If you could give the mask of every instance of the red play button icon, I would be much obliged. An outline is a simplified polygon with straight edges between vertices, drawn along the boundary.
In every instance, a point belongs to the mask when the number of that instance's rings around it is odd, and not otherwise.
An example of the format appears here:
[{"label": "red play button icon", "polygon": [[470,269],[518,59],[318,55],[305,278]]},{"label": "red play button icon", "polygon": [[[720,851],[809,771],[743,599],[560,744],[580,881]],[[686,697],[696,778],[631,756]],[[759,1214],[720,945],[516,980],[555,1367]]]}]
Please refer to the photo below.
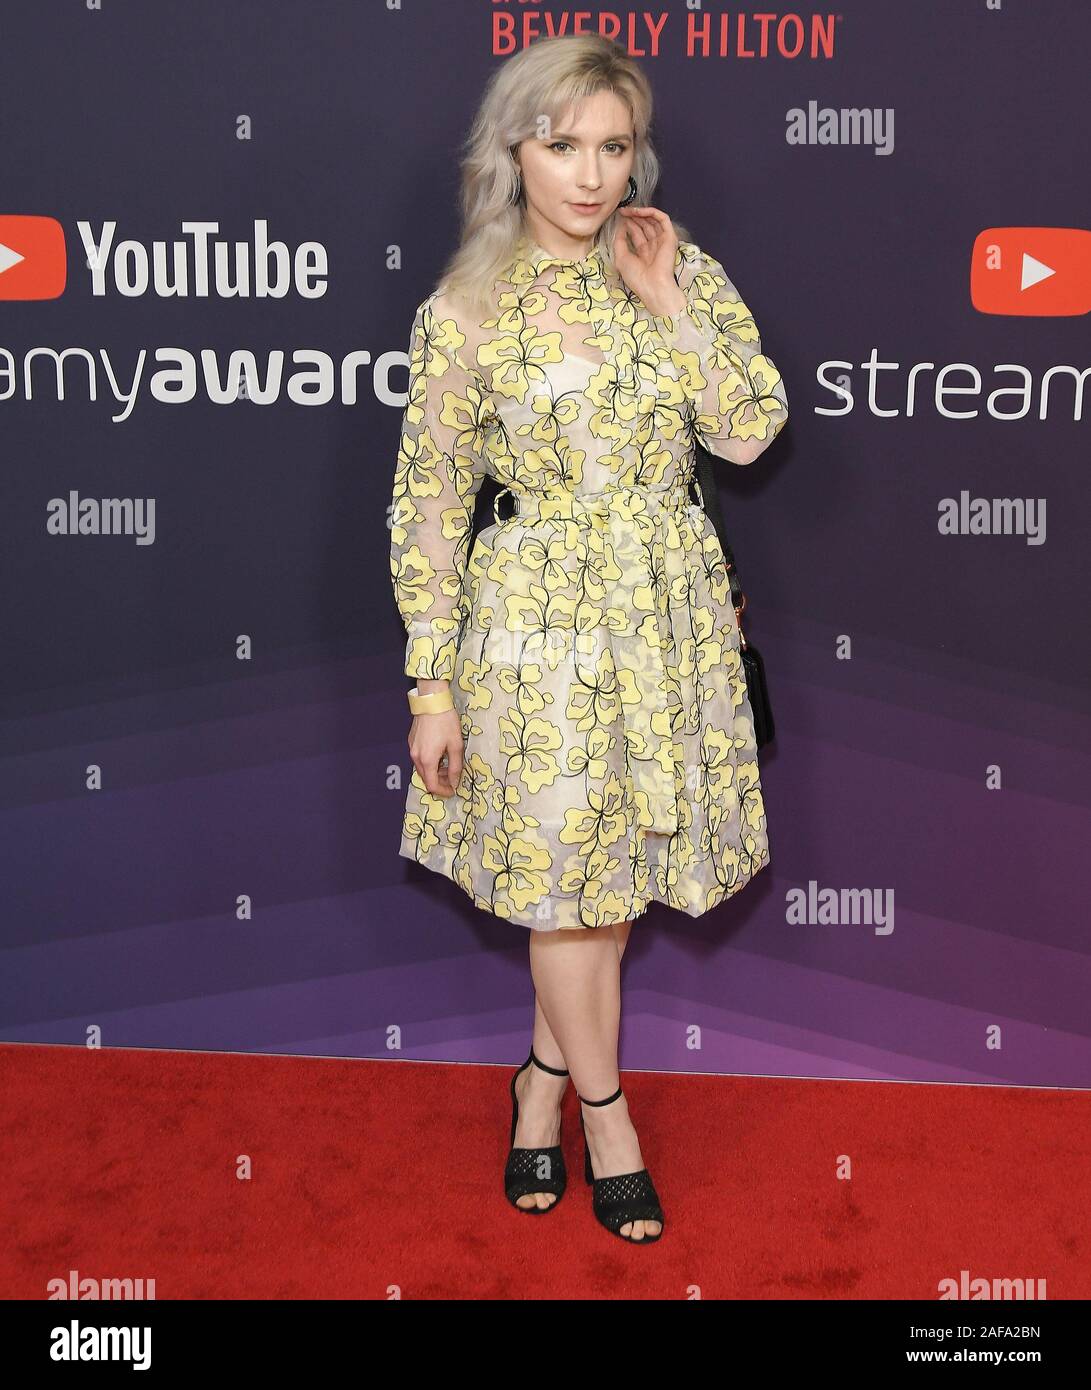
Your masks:
[{"label": "red play button icon", "polygon": [[0,300],[29,300],[58,298],[64,291],[67,277],[67,262],[64,232],[60,223],[51,217],[30,215],[0,214]]},{"label": "red play button icon", "polygon": [[983,313],[1017,316],[1070,316],[1091,313],[1091,231],[1077,228],[1049,227],[1005,227],[982,230],[975,240],[971,261],[970,284],[972,306]]}]

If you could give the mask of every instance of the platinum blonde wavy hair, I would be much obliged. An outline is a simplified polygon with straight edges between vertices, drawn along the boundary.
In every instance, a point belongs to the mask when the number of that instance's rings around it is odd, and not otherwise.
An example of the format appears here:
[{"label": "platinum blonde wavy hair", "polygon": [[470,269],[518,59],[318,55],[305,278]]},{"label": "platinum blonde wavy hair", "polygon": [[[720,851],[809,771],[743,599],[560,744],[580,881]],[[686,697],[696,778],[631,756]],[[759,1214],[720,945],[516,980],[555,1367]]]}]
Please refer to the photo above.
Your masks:
[{"label": "platinum blonde wavy hair", "polygon": [[[660,178],[660,164],[651,139],[652,91],[645,73],[619,45],[599,35],[573,35],[538,39],[499,67],[490,79],[463,149],[461,195],[461,234],[459,246],[445,265],[437,287],[484,317],[495,309],[495,282],[513,258],[525,229],[525,198],[513,152],[523,140],[539,138],[541,117],[548,116],[550,129],[558,123],[568,108],[601,91],[614,92],[630,109],[634,132],[634,205],[648,205]],[[595,239],[610,274],[617,274],[611,249],[619,215],[616,211],[607,218]],[[685,227],[671,219],[680,243],[691,239]]]}]

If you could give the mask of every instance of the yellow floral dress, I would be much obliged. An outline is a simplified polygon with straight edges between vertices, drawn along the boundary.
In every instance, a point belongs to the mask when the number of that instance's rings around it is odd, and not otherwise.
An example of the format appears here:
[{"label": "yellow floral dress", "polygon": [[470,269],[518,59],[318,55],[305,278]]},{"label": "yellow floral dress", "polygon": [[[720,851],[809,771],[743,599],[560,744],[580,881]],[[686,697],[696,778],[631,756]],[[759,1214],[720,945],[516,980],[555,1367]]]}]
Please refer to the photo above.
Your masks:
[{"label": "yellow floral dress", "polygon": [[[654,316],[595,251],[583,259],[560,259],[525,239],[498,285],[498,313],[475,323],[436,290],[418,307],[411,336],[409,388],[396,464],[391,519],[391,571],[395,597],[407,631],[406,675],[448,679],[465,740],[465,766],[454,797],[433,796],[412,771],[399,854],[453,879],[480,908],[534,930],[587,928],[633,920],[655,899],[697,917],[742,888],[770,858],[753,725],[724,556],[713,526],[689,494],[695,439],[726,462],[749,464],[770,444],[788,418],[784,383],[761,347],[757,326],[718,261],[691,242],[679,245],[674,272],[688,305],[672,316]],[[487,473],[503,484],[489,525],[469,544],[476,491]]]}]

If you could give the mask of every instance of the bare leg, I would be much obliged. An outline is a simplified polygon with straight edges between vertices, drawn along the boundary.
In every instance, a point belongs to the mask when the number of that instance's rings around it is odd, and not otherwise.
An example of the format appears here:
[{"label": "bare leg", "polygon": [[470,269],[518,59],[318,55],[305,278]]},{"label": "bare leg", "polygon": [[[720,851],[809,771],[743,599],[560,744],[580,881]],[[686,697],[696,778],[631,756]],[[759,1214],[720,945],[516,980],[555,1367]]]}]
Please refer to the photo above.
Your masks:
[{"label": "bare leg", "polygon": [[557,1068],[567,1068],[567,1064],[550,1028],[536,993],[535,998],[535,1013],[533,1033],[533,1049],[537,1057],[546,1065]]},{"label": "bare leg", "polygon": [[[530,950],[531,970],[539,1004],[556,1045],[565,1059],[578,1093],[590,1099],[602,1099],[619,1087],[617,1053],[621,1003],[620,962],[631,922],[617,932],[610,928],[531,933]],[[600,1177],[635,1171],[644,1166],[637,1136],[628,1113],[625,1096],[607,1107],[585,1107],[584,1116],[594,1171]],[[660,1222],[639,1221],[622,1226],[622,1233],[637,1239],[660,1232]],[[552,1140],[528,1138],[523,1141],[527,1146],[556,1141],[557,1126]]]},{"label": "bare leg", "polygon": [[[558,1143],[560,1136],[560,1108],[569,1081],[569,1077],[556,1077],[532,1064],[517,1078],[515,1087],[519,1108],[519,1117],[514,1142],[517,1147],[550,1147]],[[553,1036],[536,994],[532,1045],[534,1053],[541,1062],[550,1067],[567,1068],[567,1064]],[[516,1204],[523,1208],[550,1207],[557,1199],[554,1193],[531,1193],[516,1199]]]},{"label": "bare leg", "polygon": [[633,923],[631,921],[612,925],[611,930],[613,932],[617,945],[619,960],[624,953]]},{"label": "bare leg", "polygon": [[[547,1020],[539,999],[535,994],[535,1014],[533,1032],[533,1049],[537,1057],[546,1065],[558,1068],[566,1068],[567,1064]],[[633,923],[613,924],[610,928],[616,942],[619,961],[624,954]]]},{"label": "bare leg", "polygon": [[[533,1038],[534,1050],[539,1059],[551,1066],[566,1067],[561,1050],[554,1037],[536,993],[535,998],[535,1016]],[[619,961],[624,954],[632,925],[632,921],[624,923],[611,925],[610,929],[614,936],[617,947]]]},{"label": "bare leg", "polygon": [[[559,1111],[567,1085],[567,1078],[555,1078],[532,1065],[516,1083],[520,1119],[516,1135],[517,1143],[525,1147],[547,1146],[555,1143],[559,1134]],[[545,1065],[557,1068],[566,1068],[567,1064],[553,1034],[536,993],[532,1047],[535,1054]],[[554,1194],[544,1192],[527,1195],[517,1199],[517,1205],[527,1208],[536,1205],[544,1208],[552,1205],[556,1198]],[[611,925],[620,961],[624,952],[632,922]],[[539,1141],[528,1138],[535,1133],[547,1136]]]}]

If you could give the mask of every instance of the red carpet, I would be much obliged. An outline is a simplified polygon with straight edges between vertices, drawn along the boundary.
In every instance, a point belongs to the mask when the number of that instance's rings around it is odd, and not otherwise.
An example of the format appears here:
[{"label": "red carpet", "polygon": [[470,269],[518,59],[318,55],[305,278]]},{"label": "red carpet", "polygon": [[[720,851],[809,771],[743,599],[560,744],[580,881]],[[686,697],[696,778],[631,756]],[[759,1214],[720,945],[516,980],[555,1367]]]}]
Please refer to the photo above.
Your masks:
[{"label": "red carpet", "polygon": [[[665,1298],[936,1299],[943,1278],[1045,1279],[1048,1300],[1091,1298],[1088,1236],[1091,1178],[1091,1101],[1084,1091],[623,1073],[623,1082],[668,1222],[656,1245],[634,1250],[596,1224],[583,1176],[577,1105],[571,1087],[566,1100],[564,1141],[570,1186],[555,1213],[525,1217],[506,1204],[501,1182],[510,1118],[507,1067],[218,1054],[0,1044],[5,1235],[0,1295],[44,1300],[50,1278],[154,1279],[157,1299],[387,1299]],[[251,1161],[250,1181],[236,1176],[241,1155]],[[838,1180],[843,1155],[851,1161],[852,1180]]]}]

